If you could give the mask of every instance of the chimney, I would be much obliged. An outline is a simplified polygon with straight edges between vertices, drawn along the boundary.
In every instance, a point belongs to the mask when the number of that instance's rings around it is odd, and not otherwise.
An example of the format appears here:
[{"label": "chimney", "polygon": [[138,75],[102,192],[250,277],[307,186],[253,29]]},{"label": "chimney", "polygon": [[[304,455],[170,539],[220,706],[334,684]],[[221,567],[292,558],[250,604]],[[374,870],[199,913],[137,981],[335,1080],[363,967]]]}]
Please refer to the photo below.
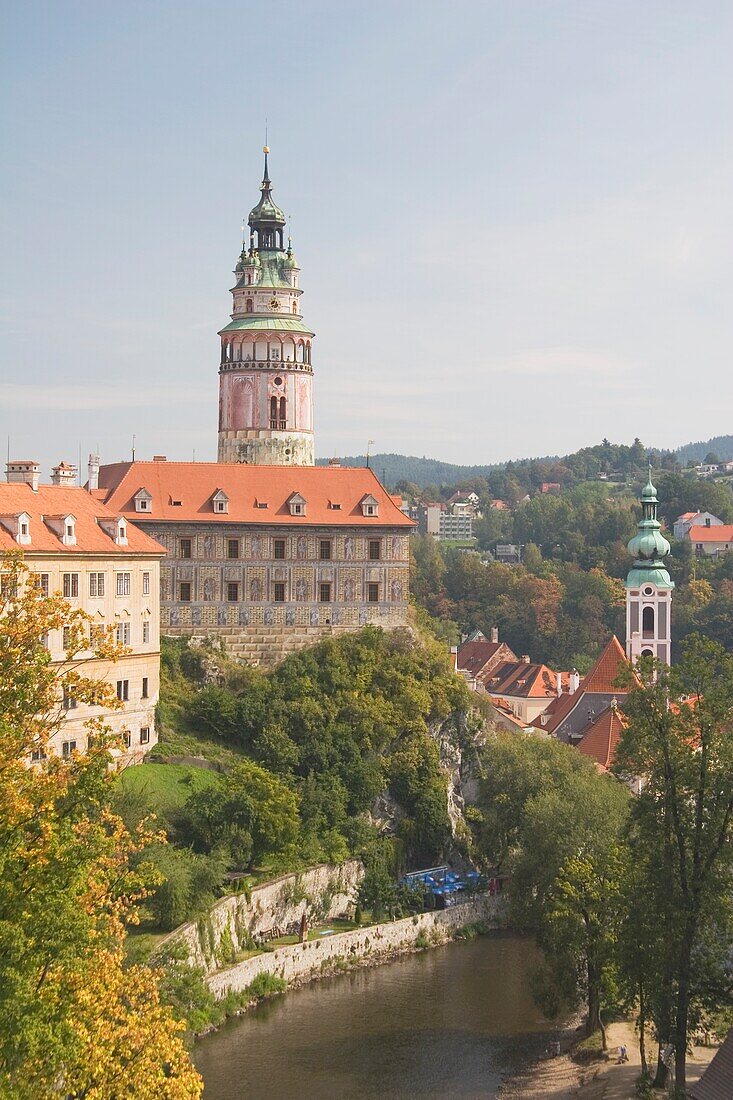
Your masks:
[{"label": "chimney", "polygon": [[90,454],[88,461],[88,490],[90,491],[98,489],[100,461],[98,454]]},{"label": "chimney", "polygon": [[34,492],[38,491],[40,476],[40,464],[31,460],[13,460],[6,463],[6,479],[8,483],[24,483],[30,486]]},{"label": "chimney", "polygon": [[52,469],[51,484],[57,486],[73,486],[76,481],[77,467],[74,465],[70,465],[63,461]]},{"label": "chimney", "polygon": [[580,681],[580,676],[576,669],[572,669],[570,675],[569,690],[570,694],[574,694],[578,690]]},{"label": "chimney", "polygon": [[453,669],[456,673],[458,670],[458,646],[451,646],[450,649],[453,665]]},{"label": "chimney", "polygon": [[495,644],[499,642],[499,632],[498,627],[495,626],[491,628],[491,632],[490,636],[491,638],[491,642]]},{"label": "chimney", "polygon": [[328,458],[328,466],[332,468],[340,468],[341,464],[339,458]]},{"label": "chimney", "polygon": [[526,664],[530,664],[531,662],[530,656],[526,654],[522,654],[520,660],[521,662]]},{"label": "chimney", "polygon": [[556,692],[558,697],[562,695],[562,673],[558,671],[556,674]]}]

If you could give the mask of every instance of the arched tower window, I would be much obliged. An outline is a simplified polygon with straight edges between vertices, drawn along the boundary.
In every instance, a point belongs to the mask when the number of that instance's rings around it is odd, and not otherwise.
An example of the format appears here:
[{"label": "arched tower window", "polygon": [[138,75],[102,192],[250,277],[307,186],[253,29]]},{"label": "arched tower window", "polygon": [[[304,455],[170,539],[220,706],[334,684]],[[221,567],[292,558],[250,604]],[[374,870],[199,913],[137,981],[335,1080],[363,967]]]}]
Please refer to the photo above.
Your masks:
[{"label": "arched tower window", "polygon": [[293,315],[298,313],[298,308],[297,301],[294,300],[292,304],[292,311]]},{"label": "arched tower window", "polygon": [[245,279],[246,285],[251,285],[252,279],[252,274],[248,272],[246,275]]},{"label": "arched tower window", "polygon": [[253,299],[247,297],[246,304],[246,313],[253,313]]},{"label": "arched tower window", "polygon": [[653,607],[648,606],[643,608],[642,619],[642,636],[646,638],[654,637],[655,629],[655,612]]},{"label": "arched tower window", "polygon": [[283,430],[286,426],[286,397],[281,397],[279,401],[279,427]]}]

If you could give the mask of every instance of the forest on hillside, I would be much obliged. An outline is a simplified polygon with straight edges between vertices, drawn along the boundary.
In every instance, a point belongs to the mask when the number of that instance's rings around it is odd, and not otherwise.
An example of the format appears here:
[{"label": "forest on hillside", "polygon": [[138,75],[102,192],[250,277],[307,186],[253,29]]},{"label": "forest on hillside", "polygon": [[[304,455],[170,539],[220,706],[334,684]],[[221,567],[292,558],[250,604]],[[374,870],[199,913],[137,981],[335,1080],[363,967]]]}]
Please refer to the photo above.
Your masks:
[{"label": "forest on hillside", "polygon": [[[370,456],[368,462],[386,486],[393,488],[402,483],[411,483],[419,489],[434,486],[453,485],[476,478],[488,478],[498,471],[511,471],[521,479],[527,477],[529,472],[548,472],[538,480],[559,480],[563,483],[594,476],[602,470],[625,475],[628,471],[630,463],[624,459],[624,451],[636,456],[637,466],[644,466],[650,459],[657,468],[674,469],[677,464],[683,466],[692,461],[703,461],[711,453],[717,455],[721,461],[733,459],[733,435],[715,437],[706,441],[686,444],[675,451],[656,448],[645,448],[643,456],[638,453],[638,439],[632,446],[614,445],[605,440],[598,446],[584,448],[563,458],[556,456],[525,458],[490,464],[474,465],[459,465],[426,457],[409,456],[393,453],[378,453]],[[367,465],[367,455],[341,456],[340,461],[343,466],[358,467]],[[317,459],[317,464],[326,466],[328,459]]]}]

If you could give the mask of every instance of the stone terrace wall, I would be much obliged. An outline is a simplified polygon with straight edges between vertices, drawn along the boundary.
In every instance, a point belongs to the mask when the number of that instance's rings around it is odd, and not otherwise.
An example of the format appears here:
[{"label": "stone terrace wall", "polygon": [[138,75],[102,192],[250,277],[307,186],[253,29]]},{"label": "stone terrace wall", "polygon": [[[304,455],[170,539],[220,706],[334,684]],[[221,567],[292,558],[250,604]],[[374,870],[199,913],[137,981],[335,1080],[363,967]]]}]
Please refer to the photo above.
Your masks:
[{"label": "stone terrace wall", "polygon": [[207,973],[215,970],[237,952],[251,946],[251,940],[283,933],[288,927],[298,926],[305,911],[310,921],[313,917],[328,920],[345,914],[354,902],[364,871],[361,861],[353,859],[339,865],[321,865],[298,874],[289,874],[253,888],[249,896],[242,894],[227,896],[215,904],[206,916],[183,925],[159,944],[156,953],[173,940],[184,942],[187,946],[190,962],[203,968]]},{"label": "stone terrace wall", "polygon": [[458,928],[480,920],[494,927],[500,926],[504,906],[501,898],[483,896],[444,911],[426,913],[392,922],[327,936],[301,944],[286,946],[250,958],[228,968],[209,975],[207,982],[216,997],[221,998],[229,992],[242,992],[258,974],[265,972],[282,978],[290,984],[301,984],[354,965],[369,965],[415,949],[418,935],[435,945],[447,942]]}]

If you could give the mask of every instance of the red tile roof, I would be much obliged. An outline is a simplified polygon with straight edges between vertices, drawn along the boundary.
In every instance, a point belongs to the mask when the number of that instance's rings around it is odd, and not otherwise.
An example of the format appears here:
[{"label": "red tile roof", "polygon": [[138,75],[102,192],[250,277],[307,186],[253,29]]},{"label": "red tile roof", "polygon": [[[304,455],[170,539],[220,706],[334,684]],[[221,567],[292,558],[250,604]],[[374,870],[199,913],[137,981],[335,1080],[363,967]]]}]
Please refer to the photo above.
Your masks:
[{"label": "red tile roof", "polygon": [[486,640],[475,640],[467,642],[458,649],[457,660],[458,670],[465,671],[474,676],[478,675],[486,666],[490,664],[502,650],[505,655],[504,660],[516,657],[504,642],[490,642]]},{"label": "red tile roof", "polygon": [[598,763],[602,769],[607,770],[613,762],[616,750],[626,724],[624,717],[617,706],[612,703],[589,725],[582,739],[577,746],[578,750]]},{"label": "red tile roof", "polygon": [[693,1100],[729,1100],[733,1093],[733,1029],[728,1032],[727,1038],[697,1082],[693,1084],[690,1090],[690,1094]]},{"label": "red tile roof", "polygon": [[[120,514],[101,503],[80,486],[40,485],[36,493],[26,483],[0,483],[0,516],[16,516],[25,511],[29,516],[30,543],[19,545],[13,535],[0,523],[0,551],[20,550],[25,553],[54,552],[73,555],[85,552],[119,554],[140,553],[165,554],[164,547],[131,523],[127,524],[128,546],[117,545],[114,540],[98,523],[98,519],[114,522]],[[43,517],[60,517],[68,515],[75,516],[76,545],[64,545],[59,535],[46,524]]]},{"label": "red tile roof", "polygon": [[[546,665],[521,661],[512,661],[504,663],[493,671],[493,675],[485,681],[486,691],[493,695],[504,695],[523,698],[548,698],[557,697],[556,673]],[[563,686],[567,689],[568,673],[561,673]]]},{"label": "red tile roof", "polygon": [[627,694],[623,689],[619,690],[615,682],[623,668],[628,665],[626,655],[617,638],[613,635],[600,655],[593,667],[580,684],[579,690],[584,692],[605,693],[612,693]]},{"label": "red tile roof", "polygon": [[[282,524],[299,527],[312,525],[414,528],[415,522],[403,514],[371,469],[364,467],[261,466],[236,464],[153,461],[108,465],[100,467],[99,486],[107,491],[105,504],[140,522],[152,520],[178,522],[204,521],[218,523]],[[150,510],[142,514],[135,513],[134,496],[143,487],[152,495]],[[214,513],[211,497],[219,488],[229,496],[229,508],[227,513]],[[292,516],[287,503],[294,493],[300,493],[306,502],[306,515]],[[360,502],[370,493],[379,505],[378,516],[364,516]],[[257,502],[266,504],[267,508],[257,507]]]},{"label": "red tile roof", "polygon": [[688,532],[688,536],[691,542],[721,542],[728,543],[733,542],[733,525],[723,525],[708,526],[702,525],[694,525],[689,528]]}]

